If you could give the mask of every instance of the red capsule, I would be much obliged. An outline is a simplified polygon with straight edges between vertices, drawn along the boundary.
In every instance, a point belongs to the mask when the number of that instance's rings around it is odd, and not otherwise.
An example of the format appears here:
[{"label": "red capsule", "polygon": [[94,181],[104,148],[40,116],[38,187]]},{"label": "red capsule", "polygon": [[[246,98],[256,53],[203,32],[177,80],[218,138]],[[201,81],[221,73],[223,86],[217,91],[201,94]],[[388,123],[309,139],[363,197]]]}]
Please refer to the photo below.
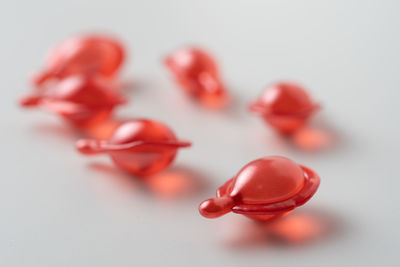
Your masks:
[{"label": "red capsule", "polygon": [[220,78],[218,67],[214,59],[206,52],[198,48],[192,48],[186,48],[178,51],[166,57],[165,64],[172,74],[179,85],[191,96],[207,106],[214,107],[219,107],[226,103],[227,97],[226,90]]},{"label": "red capsule", "polygon": [[201,203],[199,207],[199,211],[204,217],[211,218],[219,217],[231,211],[235,213],[242,214],[252,219],[259,221],[268,221],[286,215],[296,208],[306,203],[314,194],[319,186],[320,180],[318,175],[313,171],[305,166],[299,165],[286,158],[277,156],[270,156],[253,161],[244,166],[235,177],[229,180],[217,190],[216,198],[209,199]]},{"label": "red capsule", "polygon": [[127,172],[139,176],[145,176],[159,172],[169,166],[173,161],[179,148],[191,146],[191,142],[179,141],[171,129],[163,123],[152,120],[143,119],[131,120],[124,123],[119,126],[108,140],[81,139],[77,142],[76,147],[81,153],[90,155],[91,154],[108,153],[116,165]]},{"label": "red capsule", "polygon": [[33,80],[34,85],[41,87],[46,81],[54,79],[61,79],[78,74],[100,76],[106,78],[110,78],[114,76],[119,69],[125,57],[125,52],[121,43],[114,39],[106,36],[96,35],[84,35],[70,38],[62,42],[50,51],[44,68]]},{"label": "red capsule", "polygon": [[273,85],[265,89],[265,90],[259,98],[249,106],[250,111],[263,117],[265,121],[278,131],[285,134],[290,134],[297,130],[305,124],[312,114],[319,109],[319,105],[314,103],[303,87],[292,83],[281,82]]},{"label": "red capsule", "polygon": [[71,76],[57,83],[54,88],[31,95],[25,96],[20,99],[20,105],[26,107],[38,107],[43,108],[51,112],[59,115],[77,127],[83,127],[92,126],[101,122],[109,118],[113,110],[117,105],[124,104],[126,100],[117,95],[114,89],[110,89],[113,85],[103,80],[95,77],[81,76]]}]

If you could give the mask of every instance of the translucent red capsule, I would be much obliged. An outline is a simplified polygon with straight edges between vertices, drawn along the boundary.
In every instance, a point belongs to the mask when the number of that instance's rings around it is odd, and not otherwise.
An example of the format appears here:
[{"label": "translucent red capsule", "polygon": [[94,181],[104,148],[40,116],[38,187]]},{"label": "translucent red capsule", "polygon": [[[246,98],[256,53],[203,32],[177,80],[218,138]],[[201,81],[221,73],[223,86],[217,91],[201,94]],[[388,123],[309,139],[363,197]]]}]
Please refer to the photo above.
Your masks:
[{"label": "translucent red capsule", "polygon": [[30,95],[25,96],[20,99],[20,105],[26,107],[31,107],[42,108],[58,115],[65,119],[77,127],[81,127],[92,126],[108,119],[115,107],[126,102],[125,99],[116,94],[116,90],[112,89],[112,84],[104,80],[94,77],[79,75],[75,75],[67,78],[57,83],[53,88]]},{"label": "translucent red capsule", "polygon": [[282,82],[273,85],[265,89],[265,90],[258,99],[249,106],[250,111],[260,116],[269,124],[278,131],[285,134],[290,134],[297,130],[305,124],[312,114],[316,112],[319,108],[319,105],[314,103],[305,89],[298,85],[291,83]]},{"label": "translucent red capsule", "polygon": [[198,100],[204,105],[212,107],[219,107],[225,104],[227,100],[227,95],[225,87],[222,83],[217,65],[213,57],[202,49],[192,47],[188,48],[182,49],[166,57],[165,64],[172,74],[177,82],[189,95]]},{"label": "translucent red capsule", "polygon": [[272,156],[259,159],[251,162],[244,166],[235,177],[229,180],[217,190],[216,198],[209,199],[201,203],[199,207],[199,211],[204,217],[211,218],[219,217],[231,211],[235,213],[241,214],[258,221],[268,221],[285,215],[289,213],[297,207],[306,203],[314,194],[319,186],[320,180],[319,176],[312,170],[283,157]]},{"label": "translucent red capsule", "polygon": [[124,123],[119,126],[108,140],[82,139],[77,142],[76,146],[79,151],[84,154],[94,154],[105,153],[109,154],[114,163],[123,170],[137,176],[145,176],[159,172],[169,166],[173,162],[179,148],[188,147],[192,143],[178,140],[172,130],[164,124],[153,120],[143,119],[131,120]]},{"label": "translucent red capsule", "polygon": [[33,78],[33,84],[39,87],[47,81],[54,79],[62,79],[76,74],[100,76],[106,78],[111,78],[116,74],[124,60],[125,54],[124,48],[120,42],[108,36],[94,35],[84,35],[70,38],[62,42],[52,49],[49,54],[43,70]]}]

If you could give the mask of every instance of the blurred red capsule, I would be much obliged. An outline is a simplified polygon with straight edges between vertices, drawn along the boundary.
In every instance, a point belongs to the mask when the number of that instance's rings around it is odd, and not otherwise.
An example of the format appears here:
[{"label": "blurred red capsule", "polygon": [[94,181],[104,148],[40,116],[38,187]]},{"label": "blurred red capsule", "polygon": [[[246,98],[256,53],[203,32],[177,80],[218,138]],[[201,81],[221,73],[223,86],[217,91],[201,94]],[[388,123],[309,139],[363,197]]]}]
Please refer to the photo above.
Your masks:
[{"label": "blurred red capsule", "polygon": [[108,119],[115,107],[125,103],[125,99],[116,94],[116,90],[109,88],[113,86],[104,80],[93,77],[79,75],[75,75],[58,82],[53,88],[34,94],[25,96],[20,99],[20,105],[26,107],[39,107],[61,116],[72,124],[78,127],[86,127],[93,126]]},{"label": "blurred red capsule", "polygon": [[185,91],[195,99],[199,100],[203,105],[211,107],[220,107],[226,104],[227,98],[227,93],[224,85],[221,80],[217,64],[211,55],[201,49],[193,47],[189,47],[177,51],[166,57],[165,64],[170,71],[177,82]]},{"label": "blurred red capsule", "polygon": [[125,171],[137,176],[145,176],[157,173],[168,167],[173,162],[179,148],[191,146],[191,142],[179,141],[171,129],[163,123],[147,119],[140,119],[136,120],[131,120],[123,123],[117,128],[108,140],[82,139],[77,142],[76,147],[81,153],[89,155],[94,154],[105,153],[109,154],[112,159],[117,166]]},{"label": "blurred red capsule", "polygon": [[111,78],[117,73],[125,58],[125,52],[123,46],[119,41],[108,36],[98,35],[84,35],[70,38],[63,41],[50,51],[43,70],[33,78],[33,85],[40,87],[50,80],[56,80],[65,78],[76,74],[87,75],[100,76],[104,78]]},{"label": "blurred red capsule", "polygon": [[265,121],[278,131],[285,134],[290,134],[296,131],[306,123],[312,114],[316,112],[319,108],[319,105],[314,103],[304,88],[293,83],[281,82],[268,87],[265,90],[258,99],[249,106],[250,111],[261,116]]}]

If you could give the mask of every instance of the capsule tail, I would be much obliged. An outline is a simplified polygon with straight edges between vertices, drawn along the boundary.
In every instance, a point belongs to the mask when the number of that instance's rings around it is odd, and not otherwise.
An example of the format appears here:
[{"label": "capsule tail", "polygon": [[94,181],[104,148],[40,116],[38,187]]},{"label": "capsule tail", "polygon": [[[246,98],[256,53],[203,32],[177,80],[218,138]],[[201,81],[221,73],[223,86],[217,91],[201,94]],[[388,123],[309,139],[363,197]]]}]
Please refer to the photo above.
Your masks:
[{"label": "capsule tail", "polygon": [[32,84],[37,87],[40,88],[51,78],[52,78],[53,74],[52,72],[48,71],[44,71],[38,74],[33,76],[32,79]]},{"label": "capsule tail", "polygon": [[91,155],[105,152],[103,148],[102,150],[102,143],[103,141],[91,139],[81,139],[76,142],[76,148],[80,153],[88,155]]},{"label": "capsule tail", "polygon": [[254,102],[252,103],[248,106],[248,110],[253,113],[256,114],[260,115],[264,115],[266,113],[266,109],[263,105],[258,102]]},{"label": "capsule tail", "polygon": [[234,206],[235,204],[232,198],[228,196],[223,196],[225,197],[219,197],[206,200],[202,202],[199,206],[199,211],[201,215],[207,218],[216,218],[224,215],[230,212]]},{"label": "capsule tail", "polygon": [[39,105],[41,100],[42,100],[42,97],[37,95],[24,95],[26,96],[22,96],[19,100],[19,105],[23,107],[35,107]]}]

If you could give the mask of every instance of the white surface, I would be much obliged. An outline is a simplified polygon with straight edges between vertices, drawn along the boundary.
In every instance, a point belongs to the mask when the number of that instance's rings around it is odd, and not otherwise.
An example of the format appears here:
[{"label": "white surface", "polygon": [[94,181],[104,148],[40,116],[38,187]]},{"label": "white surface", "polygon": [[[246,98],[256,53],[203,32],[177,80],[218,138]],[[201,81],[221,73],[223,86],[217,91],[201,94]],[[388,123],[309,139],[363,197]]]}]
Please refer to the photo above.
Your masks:
[{"label": "white surface", "polygon": [[[399,228],[399,168],[400,104],[399,1],[157,1],[72,1],[3,1],[0,8],[1,46],[0,61],[1,85],[1,138],[2,142],[0,192],[0,266],[327,266],[398,266]],[[130,53],[129,61],[124,70],[124,78],[136,82],[136,89],[128,93],[132,103],[118,111],[119,116],[156,118],[169,124],[180,137],[192,140],[195,145],[190,149],[182,150],[172,170],[187,174],[185,181],[203,181],[204,186],[190,193],[167,197],[134,179],[111,168],[109,172],[89,167],[98,164],[112,166],[106,157],[84,157],[75,152],[73,144],[77,137],[53,116],[39,112],[22,110],[16,106],[16,97],[29,90],[27,75],[40,68],[46,51],[59,40],[74,33],[99,29],[114,33],[125,40]],[[233,214],[214,220],[205,220],[197,212],[198,202],[214,195],[215,189],[248,162],[259,157],[273,154],[286,156],[314,169],[321,175],[322,183],[319,191],[309,203],[292,214],[293,218],[305,216],[325,230],[320,236],[293,243],[267,237],[254,225]],[[337,142],[332,148],[316,152],[305,152],[295,147],[269,130],[259,119],[245,112],[246,103],[257,96],[266,84],[281,79],[291,79],[305,84],[325,108],[311,123],[335,134]],[[186,43],[203,45],[213,51],[220,62],[225,81],[239,102],[230,112],[213,112],[202,109],[186,99],[170,80],[160,61],[164,54]]]}]

